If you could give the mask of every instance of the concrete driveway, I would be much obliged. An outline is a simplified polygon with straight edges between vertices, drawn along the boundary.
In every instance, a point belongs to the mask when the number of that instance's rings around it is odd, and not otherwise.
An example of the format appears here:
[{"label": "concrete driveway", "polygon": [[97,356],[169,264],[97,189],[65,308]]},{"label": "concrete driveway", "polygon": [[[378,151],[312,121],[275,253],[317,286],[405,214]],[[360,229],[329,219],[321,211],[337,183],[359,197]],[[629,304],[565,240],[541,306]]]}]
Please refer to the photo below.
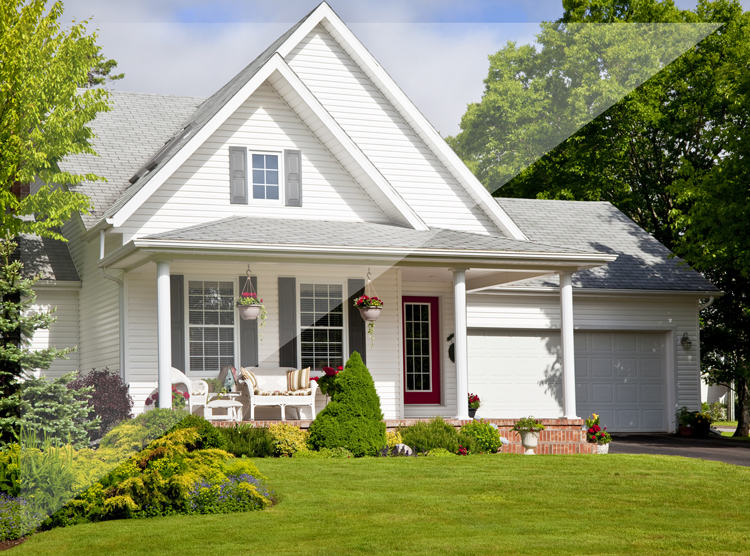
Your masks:
[{"label": "concrete driveway", "polygon": [[633,434],[613,433],[609,452],[613,454],[642,454],[679,456],[724,462],[735,465],[750,466],[750,441],[742,441],[712,436],[702,438],[684,437],[668,434]]}]

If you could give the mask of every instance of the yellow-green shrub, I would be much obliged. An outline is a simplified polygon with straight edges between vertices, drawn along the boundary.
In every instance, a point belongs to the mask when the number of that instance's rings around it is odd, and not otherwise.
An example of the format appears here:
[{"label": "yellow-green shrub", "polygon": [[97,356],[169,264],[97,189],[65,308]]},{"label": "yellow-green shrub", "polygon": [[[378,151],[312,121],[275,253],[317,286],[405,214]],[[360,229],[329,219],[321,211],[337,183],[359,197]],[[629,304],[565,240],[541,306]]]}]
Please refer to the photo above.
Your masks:
[{"label": "yellow-green shrub", "polygon": [[402,444],[402,439],[401,434],[397,431],[392,432],[388,431],[386,433],[386,439],[388,448],[391,449],[397,444]]},{"label": "yellow-green shrub", "polygon": [[270,425],[269,430],[274,440],[274,447],[276,455],[291,457],[295,452],[308,450],[307,441],[308,436],[307,432],[294,425],[283,423]]}]

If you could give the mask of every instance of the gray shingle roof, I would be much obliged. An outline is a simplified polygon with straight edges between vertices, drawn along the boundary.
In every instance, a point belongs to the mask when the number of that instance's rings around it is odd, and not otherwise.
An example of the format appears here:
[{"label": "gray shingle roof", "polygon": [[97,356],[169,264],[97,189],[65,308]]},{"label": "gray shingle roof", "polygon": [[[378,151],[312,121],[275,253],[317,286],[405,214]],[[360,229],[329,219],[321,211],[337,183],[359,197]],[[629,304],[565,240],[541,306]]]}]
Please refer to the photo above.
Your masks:
[{"label": "gray shingle roof", "polygon": [[37,235],[23,234],[16,239],[18,246],[14,256],[19,257],[24,266],[22,273],[25,278],[31,278],[39,275],[43,280],[66,281],[79,281],[80,279],[74,263],[68,249],[67,244],[61,241],[47,238],[41,238]]},{"label": "gray shingle roof", "polygon": [[92,173],[107,178],[108,182],[85,182],[70,189],[87,194],[95,207],[90,215],[82,215],[84,225],[89,228],[102,218],[106,211],[131,185],[128,181],[135,171],[152,157],[174,133],[179,132],[204,99],[193,97],[180,97],[167,95],[134,93],[111,91],[112,110],[98,115],[91,126],[98,137],[93,141],[95,150],[100,156],[84,155],[68,156],[60,165],[63,170],[74,173]]},{"label": "gray shingle roof", "polygon": [[[701,291],[719,291],[699,273],[682,264],[679,258],[669,258],[671,252],[624,214],[608,202],[585,202],[499,198],[497,201],[531,241],[586,250],[618,254],[618,259],[604,266],[576,273],[573,278],[574,286],[587,288]],[[557,279],[541,278],[522,282],[523,286],[558,286]]]},{"label": "gray shingle roof", "polygon": [[[189,131],[170,144],[161,157],[160,161],[153,170],[140,177],[134,184],[126,189],[120,197],[108,205],[103,217],[111,217],[131,198],[150,181],[153,176],[232,98],[266,63],[274,54],[277,50],[309,16],[311,12],[280,37],[253,61],[215,93],[198,107],[187,121],[170,135],[180,131],[184,127],[191,126]],[[140,164],[131,170],[128,179],[151,157],[149,156]],[[156,154],[159,148],[151,150],[150,155]]]},{"label": "gray shingle roof", "polygon": [[551,246],[532,242],[444,229],[432,229],[428,231],[415,230],[398,226],[363,222],[351,222],[234,216],[207,223],[147,236],[142,239],[179,241],[221,242],[257,244],[342,247],[464,250],[535,253],[592,253],[596,250],[582,251],[574,248]]}]

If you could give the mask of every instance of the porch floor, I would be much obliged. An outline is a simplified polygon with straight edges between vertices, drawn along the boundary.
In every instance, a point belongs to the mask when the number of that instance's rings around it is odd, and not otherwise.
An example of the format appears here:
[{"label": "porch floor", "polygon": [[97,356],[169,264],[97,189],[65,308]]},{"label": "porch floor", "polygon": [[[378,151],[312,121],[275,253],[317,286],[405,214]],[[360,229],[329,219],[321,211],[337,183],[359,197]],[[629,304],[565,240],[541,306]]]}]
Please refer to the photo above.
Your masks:
[{"label": "porch floor", "polygon": [[[546,428],[540,434],[538,447],[534,451],[538,454],[592,454],[596,452],[596,444],[590,443],[586,441],[583,419],[540,419]],[[519,434],[511,430],[515,423],[516,419],[484,419],[484,421],[498,426],[500,434],[509,440],[509,444],[504,446],[503,452],[520,454],[524,453]],[[258,427],[264,427],[284,422],[304,429],[308,429],[313,420],[257,420],[255,421],[243,421],[242,424]],[[388,431],[394,431],[403,426],[408,426],[420,421],[426,422],[430,419],[396,419],[394,420],[384,420]],[[472,421],[471,420],[445,419],[446,422],[458,428]],[[215,421],[214,425],[220,427],[230,427],[239,423],[227,421]]]}]

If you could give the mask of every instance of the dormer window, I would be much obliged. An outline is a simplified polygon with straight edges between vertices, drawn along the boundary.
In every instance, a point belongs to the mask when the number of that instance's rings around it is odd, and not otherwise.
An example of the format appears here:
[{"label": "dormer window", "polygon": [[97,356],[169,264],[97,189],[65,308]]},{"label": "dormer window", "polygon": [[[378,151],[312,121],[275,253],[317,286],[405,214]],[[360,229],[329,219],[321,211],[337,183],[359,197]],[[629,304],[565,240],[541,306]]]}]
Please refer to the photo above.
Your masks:
[{"label": "dormer window", "polygon": [[299,150],[286,150],[282,152],[267,152],[240,147],[229,146],[230,177],[230,203],[235,204],[272,203],[298,207],[302,206],[301,155]]},{"label": "dormer window", "polygon": [[252,153],[251,157],[252,163],[252,193],[253,199],[280,200],[279,171],[279,154],[266,154]]}]

